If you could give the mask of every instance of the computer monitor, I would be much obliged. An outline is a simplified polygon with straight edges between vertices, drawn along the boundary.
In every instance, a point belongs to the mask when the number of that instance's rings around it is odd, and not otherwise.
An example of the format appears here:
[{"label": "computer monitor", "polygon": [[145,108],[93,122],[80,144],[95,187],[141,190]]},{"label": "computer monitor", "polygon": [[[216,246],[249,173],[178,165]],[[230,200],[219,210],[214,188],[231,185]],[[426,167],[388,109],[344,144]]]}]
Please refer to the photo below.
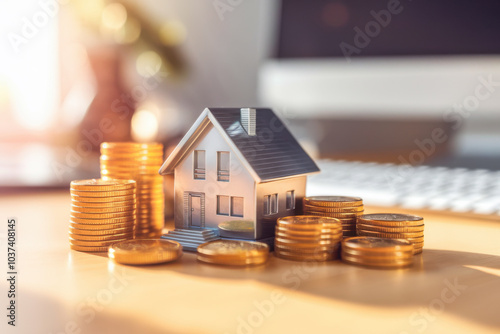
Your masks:
[{"label": "computer monitor", "polygon": [[370,1],[354,0],[322,1],[282,0],[275,40],[277,45],[273,57],[262,66],[259,77],[259,96],[263,104],[284,107],[296,117],[403,118],[407,119],[430,118],[453,122],[453,111],[463,104],[476,116],[489,117],[500,109],[500,20],[500,2],[491,0],[374,0]]}]

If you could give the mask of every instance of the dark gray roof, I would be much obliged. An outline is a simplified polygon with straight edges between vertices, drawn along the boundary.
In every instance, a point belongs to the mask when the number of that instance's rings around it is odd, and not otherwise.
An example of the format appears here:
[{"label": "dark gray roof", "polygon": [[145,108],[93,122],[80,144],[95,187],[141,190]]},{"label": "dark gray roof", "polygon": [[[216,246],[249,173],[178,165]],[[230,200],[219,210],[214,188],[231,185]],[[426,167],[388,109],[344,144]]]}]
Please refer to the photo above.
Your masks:
[{"label": "dark gray roof", "polygon": [[236,146],[262,181],[266,181],[279,178],[311,173],[318,172],[319,170],[315,163],[303,149],[287,128],[271,109],[256,108],[256,136],[249,136],[243,128],[240,122],[240,108],[208,108],[217,121],[232,140]]}]

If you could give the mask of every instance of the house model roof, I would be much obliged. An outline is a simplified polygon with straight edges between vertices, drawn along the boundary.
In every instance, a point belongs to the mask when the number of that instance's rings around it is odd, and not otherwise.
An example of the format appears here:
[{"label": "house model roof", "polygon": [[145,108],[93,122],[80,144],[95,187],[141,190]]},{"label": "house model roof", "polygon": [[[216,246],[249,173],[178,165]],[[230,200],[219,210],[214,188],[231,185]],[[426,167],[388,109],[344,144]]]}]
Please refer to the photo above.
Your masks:
[{"label": "house model roof", "polygon": [[[225,108],[206,108],[180,142],[176,148],[164,163],[159,172],[163,175],[173,173],[175,168],[195,146],[197,142],[210,127],[210,123],[218,130],[232,148],[234,152],[248,169],[257,182],[265,182],[278,179],[319,172],[319,168],[311,158],[303,149],[287,128],[271,109],[259,108],[255,109]],[[256,131],[248,131],[248,123],[242,121],[242,113],[244,109],[253,111],[253,118],[250,122]]]}]

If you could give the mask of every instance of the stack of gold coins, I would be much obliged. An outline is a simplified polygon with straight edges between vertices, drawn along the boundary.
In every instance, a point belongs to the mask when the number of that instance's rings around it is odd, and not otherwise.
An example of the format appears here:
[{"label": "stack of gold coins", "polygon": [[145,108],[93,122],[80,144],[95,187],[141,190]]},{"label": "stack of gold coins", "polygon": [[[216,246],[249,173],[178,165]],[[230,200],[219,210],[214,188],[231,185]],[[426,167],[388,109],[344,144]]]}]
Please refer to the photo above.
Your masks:
[{"label": "stack of gold coins", "polygon": [[389,239],[373,237],[353,237],[342,240],[341,260],[347,263],[377,268],[389,269],[393,269],[411,266],[413,263],[413,246],[409,241],[398,239]]},{"label": "stack of gold coins", "polygon": [[105,179],[109,178],[118,179],[129,179],[137,181],[137,222],[135,233],[135,238],[152,238],[161,236],[164,223],[164,201],[163,178],[158,172],[163,162],[163,145],[158,143],[151,143],[145,144],[124,142],[122,143],[102,143],[100,163],[101,167],[101,177]]},{"label": "stack of gold coins", "polygon": [[411,242],[414,247],[414,253],[418,254],[423,251],[424,239],[424,222],[422,217],[405,214],[387,214],[383,213],[381,214],[369,214],[358,216],[357,221],[357,232],[359,236],[365,236],[398,239],[405,239]]},{"label": "stack of gold coins", "polygon": [[340,245],[343,235],[341,222],[335,218],[315,216],[290,216],[277,219],[274,249],[275,255],[281,258],[298,261],[322,261],[338,259]]},{"label": "stack of gold coins", "polygon": [[125,240],[132,239],[136,220],[136,182],[132,180],[112,180],[93,179],[72,181],[70,187],[71,197],[71,207],[69,227],[69,237],[70,247],[75,250],[93,252],[106,252],[108,246],[116,242]]},{"label": "stack of gold coins", "polygon": [[130,240],[116,243],[109,247],[108,257],[121,264],[136,265],[143,265],[156,264],[174,261],[182,256],[182,247],[178,242],[160,239],[142,239],[138,240]]},{"label": "stack of gold coins", "polygon": [[304,214],[307,215],[322,216],[340,219],[342,224],[344,237],[352,236],[356,236],[356,216],[364,214],[364,208],[362,199],[358,197],[336,196],[316,196],[312,197],[305,197],[303,201],[304,205]]},{"label": "stack of gold coins", "polygon": [[217,240],[202,244],[197,248],[198,260],[206,263],[233,266],[242,266],[257,265],[265,263],[267,261],[269,254],[269,247],[267,244],[259,242],[231,240]]}]

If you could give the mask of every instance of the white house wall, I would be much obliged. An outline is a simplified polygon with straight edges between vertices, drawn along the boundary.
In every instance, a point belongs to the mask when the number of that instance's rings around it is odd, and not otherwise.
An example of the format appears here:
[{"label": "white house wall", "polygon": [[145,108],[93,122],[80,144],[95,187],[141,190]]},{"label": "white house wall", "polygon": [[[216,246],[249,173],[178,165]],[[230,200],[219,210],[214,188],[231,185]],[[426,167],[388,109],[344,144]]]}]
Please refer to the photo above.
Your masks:
[{"label": "white house wall", "polygon": [[[302,201],[305,195],[307,176],[298,176],[281,180],[257,184],[256,189],[256,209],[257,219],[260,223],[256,232],[257,239],[272,236],[274,235],[274,231],[277,218],[301,213]],[[264,215],[264,196],[274,194],[278,192],[278,213],[273,215]],[[295,210],[286,210],[286,192],[294,189],[295,193]]]},{"label": "white house wall", "polygon": [[[198,140],[184,160],[175,168],[175,226],[178,228],[188,228],[188,218],[184,209],[184,196],[185,192],[205,193],[205,228],[217,228],[219,223],[230,220],[250,220],[255,221],[256,216],[255,205],[255,183],[250,174],[231,150],[228,144],[216,129],[211,125],[204,136]],[[244,198],[244,217],[239,217],[225,216],[217,215],[217,195],[236,196]],[[230,182],[217,181],[217,151],[226,151],[230,152]],[[193,150],[202,150],[206,151],[206,175],[205,180],[198,180],[194,179],[193,170],[194,166],[193,155]]]}]

